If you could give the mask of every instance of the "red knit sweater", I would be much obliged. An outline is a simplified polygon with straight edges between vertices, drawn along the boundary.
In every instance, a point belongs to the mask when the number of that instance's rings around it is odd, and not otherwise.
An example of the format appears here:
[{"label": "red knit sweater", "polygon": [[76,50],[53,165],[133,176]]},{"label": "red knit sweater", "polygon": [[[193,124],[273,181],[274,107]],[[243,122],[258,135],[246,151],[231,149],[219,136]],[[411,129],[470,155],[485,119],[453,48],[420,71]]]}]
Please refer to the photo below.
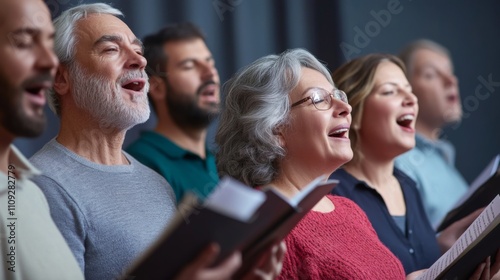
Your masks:
[{"label": "red knit sweater", "polygon": [[352,201],[342,197],[334,196],[327,196],[334,202],[335,210],[329,213],[310,211],[285,239],[287,250],[283,264],[283,269],[279,279],[382,279],[386,280],[393,279],[405,279],[404,270],[400,262],[380,241],[371,224],[362,210]]}]

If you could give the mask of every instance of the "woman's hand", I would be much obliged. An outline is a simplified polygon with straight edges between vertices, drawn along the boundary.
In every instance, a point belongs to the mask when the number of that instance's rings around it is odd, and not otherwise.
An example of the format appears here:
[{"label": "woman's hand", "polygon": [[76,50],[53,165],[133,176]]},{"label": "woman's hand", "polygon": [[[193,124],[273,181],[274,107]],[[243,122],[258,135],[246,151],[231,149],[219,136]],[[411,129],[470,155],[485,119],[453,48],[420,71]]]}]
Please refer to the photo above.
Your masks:
[{"label": "woman's hand", "polygon": [[467,216],[457,221],[446,228],[441,232],[437,238],[437,240],[441,250],[441,253],[444,254],[458,239],[464,232],[481,213],[485,208],[480,208]]},{"label": "woman's hand", "polygon": [[276,279],[279,275],[281,271],[283,264],[283,259],[286,252],[286,245],[282,240],[280,243],[274,244],[261,256],[253,269],[242,278],[245,280],[271,280]]}]

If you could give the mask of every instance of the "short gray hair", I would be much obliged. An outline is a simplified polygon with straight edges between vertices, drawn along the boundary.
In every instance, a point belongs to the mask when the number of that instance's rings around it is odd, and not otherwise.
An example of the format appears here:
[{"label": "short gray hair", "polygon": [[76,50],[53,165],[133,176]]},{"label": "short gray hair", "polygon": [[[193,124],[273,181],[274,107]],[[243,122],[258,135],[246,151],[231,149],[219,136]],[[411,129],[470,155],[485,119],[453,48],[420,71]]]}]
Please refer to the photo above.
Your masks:
[{"label": "short gray hair", "polygon": [[[110,5],[102,3],[95,3],[93,4],[84,4],[76,6],[65,11],[54,20],[55,34],[55,41],[54,50],[61,64],[71,67],[74,61],[75,51],[75,46],[77,42],[75,34],[75,26],[78,21],[87,17],[92,14],[107,14],[117,16],[123,16],[123,13],[119,10],[110,6]],[[51,110],[59,116],[60,114],[60,104],[58,96],[52,88],[48,93],[48,103]]]},{"label": "short gray hair", "polygon": [[216,154],[217,168],[221,176],[227,175],[239,180],[250,186],[260,186],[268,184],[277,177],[280,171],[280,162],[286,156],[286,152],[280,144],[277,132],[280,126],[288,125],[290,108],[289,94],[298,84],[300,80],[302,67],[310,68],[319,71],[333,85],[329,70],[311,54],[304,49],[292,49],[277,55],[269,55],[261,58],[240,70],[228,81],[223,85],[223,95],[225,99],[220,117],[219,125],[215,140],[218,147]]},{"label": "short gray hair", "polygon": [[451,56],[449,50],[436,42],[426,39],[420,39],[410,43],[404,47],[402,51],[400,52],[399,57],[402,60],[406,67],[408,78],[413,74],[413,57],[416,52],[423,49],[429,50],[434,52],[443,54],[451,59]]}]

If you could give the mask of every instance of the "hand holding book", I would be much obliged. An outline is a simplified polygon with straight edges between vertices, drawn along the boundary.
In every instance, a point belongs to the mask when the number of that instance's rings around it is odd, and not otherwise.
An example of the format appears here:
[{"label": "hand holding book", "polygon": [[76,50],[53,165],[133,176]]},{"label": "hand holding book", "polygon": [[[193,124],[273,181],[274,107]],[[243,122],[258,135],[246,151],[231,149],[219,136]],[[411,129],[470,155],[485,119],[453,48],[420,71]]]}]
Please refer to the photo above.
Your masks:
[{"label": "hand holding book", "polygon": [[[477,276],[479,272],[488,274],[497,272],[489,270],[491,265],[492,270],[498,270],[500,267],[500,259],[496,257],[500,246],[500,197],[498,194],[478,217],[447,252],[440,258],[424,273],[417,279],[421,280],[442,279],[469,279],[470,276]],[[491,255],[491,262],[484,271],[481,267],[481,263],[488,259]]]},{"label": "hand holding book", "polygon": [[242,265],[236,274],[236,278],[242,279],[255,268],[255,264],[259,262],[260,256],[285,237],[310,209],[336,185],[337,181],[324,182],[326,176],[321,176],[306,186],[298,196],[290,200],[272,188],[263,188],[262,191],[253,189],[229,178],[223,178],[219,185],[205,203],[201,204],[189,195],[179,208],[179,212],[159,239],[141,259],[136,262],[128,274],[135,279],[170,279],[182,271],[187,264],[192,264],[202,250],[211,243],[215,243],[220,247],[220,251],[213,261],[213,267],[219,267],[232,254],[236,251],[242,252]]},{"label": "hand holding book", "polygon": [[476,210],[485,207],[496,195],[500,194],[500,155],[496,155],[488,165],[474,181],[471,185],[468,192],[457,202],[453,210],[451,210],[436,228],[438,233],[455,222],[465,217]]},{"label": "hand holding book", "polygon": [[210,269],[210,266],[219,253],[220,249],[218,245],[214,244],[211,244],[203,250],[200,253],[193,261],[182,268],[181,272],[178,273],[175,280],[186,280],[205,279],[209,276],[213,279],[229,279],[241,265],[241,252],[235,252],[222,263],[216,267]]}]

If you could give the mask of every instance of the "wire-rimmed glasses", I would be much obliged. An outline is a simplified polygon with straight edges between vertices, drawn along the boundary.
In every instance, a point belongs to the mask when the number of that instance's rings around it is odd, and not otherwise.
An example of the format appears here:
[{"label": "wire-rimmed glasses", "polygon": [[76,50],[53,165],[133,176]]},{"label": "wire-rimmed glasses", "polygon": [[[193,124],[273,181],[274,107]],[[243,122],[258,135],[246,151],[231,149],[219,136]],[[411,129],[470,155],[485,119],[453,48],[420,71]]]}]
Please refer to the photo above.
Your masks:
[{"label": "wire-rimmed glasses", "polygon": [[335,89],[331,92],[326,91],[325,89],[319,88],[313,88],[308,91],[310,95],[292,104],[291,107],[292,108],[305,102],[311,99],[312,103],[316,109],[322,111],[329,110],[333,105],[333,99],[336,99],[348,104],[348,99],[346,94],[343,90]]}]

